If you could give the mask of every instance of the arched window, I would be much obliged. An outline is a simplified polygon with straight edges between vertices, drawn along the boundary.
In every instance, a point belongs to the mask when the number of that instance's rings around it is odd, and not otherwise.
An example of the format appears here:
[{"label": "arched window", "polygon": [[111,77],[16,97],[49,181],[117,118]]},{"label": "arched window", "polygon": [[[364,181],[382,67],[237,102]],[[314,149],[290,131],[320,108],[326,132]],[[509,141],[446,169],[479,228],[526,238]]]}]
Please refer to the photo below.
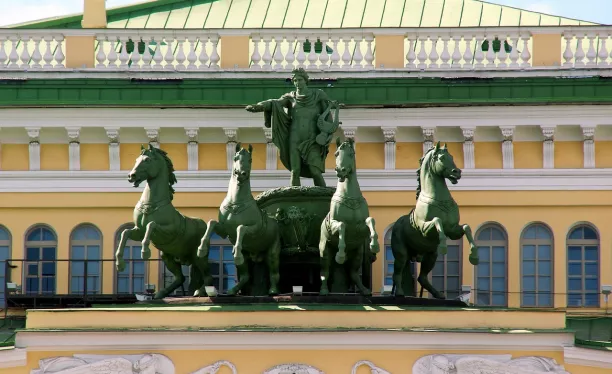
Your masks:
[{"label": "arched window", "polygon": [[[121,273],[115,270],[116,274],[115,285],[117,294],[132,294],[145,292],[145,284],[147,277],[145,262],[141,256],[142,244],[129,238],[124,249],[124,258],[126,265],[125,269]],[[115,243],[114,250],[116,250],[119,244],[122,232],[126,229],[130,229],[134,227],[134,223],[129,223],[120,227],[115,234]]]},{"label": "arched window", "polygon": [[521,238],[521,306],[526,307],[553,307],[553,253],[554,253],[552,232],[543,224],[532,224],[523,231]]},{"label": "arched window", "polygon": [[102,270],[101,261],[102,236],[99,230],[91,224],[82,224],[75,228],[72,233],[70,239],[70,293],[83,294],[101,294],[101,274]]},{"label": "arched window", "polygon": [[448,251],[446,255],[438,255],[435,266],[431,273],[432,285],[438,290],[444,292],[447,299],[453,299],[458,297],[461,293],[461,279],[462,257],[462,239],[458,240],[453,240],[447,239],[447,245]]},{"label": "arched window", "polygon": [[482,306],[507,306],[507,237],[503,229],[498,224],[491,224],[483,227],[477,232],[476,239],[476,243],[480,260],[476,270],[476,304]]},{"label": "arched window", "polygon": [[[391,242],[391,237],[393,224],[387,230],[384,237],[384,286],[393,286],[394,261],[394,256],[392,251]],[[417,281],[416,281],[418,274],[416,274],[417,269],[416,262],[410,262],[411,272],[412,272],[414,281],[413,282],[414,287],[413,291],[416,295],[417,285]],[[407,294],[408,290],[403,290]]]},{"label": "arched window", "polygon": [[27,294],[54,294],[56,290],[56,269],[57,239],[55,234],[49,227],[40,225],[33,228],[26,234],[25,269],[25,288],[24,292]]},{"label": "arched window", "polygon": [[568,307],[599,307],[599,239],[597,233],[592,226],[585,225],[581,225],[572,229],[567,238],[568,283]]},{"label": "arched window", "polygon": [[11,248],[11,236],[9,231],[4,227],[0,225],[0,306],[4,307],[5,295],[5,285],[7,281],[7,277],[10,274],[7,274],[7,262],[10,258]]}]

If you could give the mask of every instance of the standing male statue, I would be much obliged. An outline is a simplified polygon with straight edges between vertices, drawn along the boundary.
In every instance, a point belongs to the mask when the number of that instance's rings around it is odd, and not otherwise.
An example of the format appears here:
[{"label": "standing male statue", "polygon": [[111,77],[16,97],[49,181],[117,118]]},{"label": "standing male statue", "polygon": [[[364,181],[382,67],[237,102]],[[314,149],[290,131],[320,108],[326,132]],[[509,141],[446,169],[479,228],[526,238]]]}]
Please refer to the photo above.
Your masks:
[{"label": "standing male statue", "polygon": [[[337,102],[330,100],[325,92],[319,89],[308,88],[308,75],[302,67],[292,71],[292,81],[296,90],[283,95],[278,99],[271,99],[245,107],[248,112],[264,112],[265,126],[272,129],[272,141],[279,148],[281,162],[291,173],[291,186],[300,186],[300,177],[312,178],[316,186],[325,186],[323,175],[325,168],[325,161],[332,137],[339,125],[339,106]],[[332,109],[336,109],[334,115],[330,114]]]}]

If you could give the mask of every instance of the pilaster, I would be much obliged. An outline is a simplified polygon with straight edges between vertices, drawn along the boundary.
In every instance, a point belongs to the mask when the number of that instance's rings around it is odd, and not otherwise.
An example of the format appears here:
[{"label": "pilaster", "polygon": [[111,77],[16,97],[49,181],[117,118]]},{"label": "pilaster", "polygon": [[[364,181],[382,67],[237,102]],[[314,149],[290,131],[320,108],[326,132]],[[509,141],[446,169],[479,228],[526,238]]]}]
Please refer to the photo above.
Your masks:
[{"label": "pilaster", "polygon": [[502,145],[503,167],[505,169],[514,169],[513,141],[513,137],[515,129],[514,126],[510,126],[506,127],[500,127],[502,134],[503,138]]},{"label": "pilaster", "polygon": [[188,138],[187,148],[188,164],[188,170],[199,170],[199,149],[198,140],[199,128],[185,128],[186,134]]},{"label": "pilaster", "polygon": [[80,170],[80,141],[79,137],[80,133],[80,127],[67,127],[66,129],[69,140],[69,170],[73,171]]},{"label": "pilaster", "polygon": [[595,145],[594,140],[595,126],[581,126],[583,135],[584,163],[584,168],[596,168],[595,161]]},{"label": "pilaster", "polygon": [[554,136],[555,126],[541,126],[543,137],[544,135],[543,148],[543,168],[554,168]]},{"label": "pilaster", "polygon": [[156,148],[159,148],[160,144],[159,143],[159,133],[160,129],[158,128],[148,127],[150,128],[145,128],[147,136],[149,139],[149,144]]},{"label": "pilaster", "polygon": [[120,170],[120,154],[119,131],[119,127],[105,127],[106,134],[109,139],[109,170],[116,171]]},{"label": "pilaster", "polygon": [[278,155],[277,149],[275,145],[272,141],[272,129],[264,127],[263,129],[266,140],[266,170],[277,170],[277,153]]},{"label": "pilaster", "polygon": [[396,167],[396,137],[397,127],[383,127],[382,130],[385,141],[385,170],[394,170]]},{"label": "pilaster", "polygon": [[223,128],[225,134],[228,140],[227,139],[226,147],[227,169],[231,171],[233,166],[233,158],[235,154],[235,149],[237,142],[237,128]]},{"label": "pilaster", "polygon": [[463,143],[464,165],[464,169],[474,169],[475,167],[474,140],[475,127],[461,127],[464,139]]},{"label": "pilaster", "polygon": [[423,142],[423,154],[425,154],[433,145],[435,128],[431,127],[422,127],[422,132],[424,141]]},{"label": "pilaster", "polygon": [[35,171],[36,170],[40,170],[40,140],[39,142],[40,128],[38,127],[27,127],[26,130],[29,137],[29,170]]}]

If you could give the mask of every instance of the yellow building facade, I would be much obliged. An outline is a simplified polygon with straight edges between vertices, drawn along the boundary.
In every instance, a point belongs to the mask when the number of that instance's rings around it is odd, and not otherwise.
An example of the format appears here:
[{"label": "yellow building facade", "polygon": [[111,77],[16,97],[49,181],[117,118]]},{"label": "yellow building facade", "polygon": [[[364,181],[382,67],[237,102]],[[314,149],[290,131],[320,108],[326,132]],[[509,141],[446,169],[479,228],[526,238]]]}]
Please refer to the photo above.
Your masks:
[{"label": "yellow building facade", "polygon": [[[612,283],[612,235],[607,223],[612,213],[612,93],[608,81],[612,56],[606,46],[611,34],[608,27],[476,1],[256,0],[161,0],[107,10],[102,0],[84,0],[84,14],[0,29],[0,152],[0,261],[4,261],[4,306],[18,314],[23,311],[10,295],[35,298],[84,295],[127,298],[154,285],[157,290],[172,279],[154,249],[151,262],[140,259],[141,243],[129,241],[126,251],[127,271],[116,273],[114,258],[120,232],[129,226],[142,188],[135,189],[126,181],[143,144],[152,144],[167,152],[178,175],[173,205],[186,216],[214,219],[226,194],[235,144],[253,144],[253,195],[289,184],[289,172],[284,169],[261,115],[245,112],[244,106],[293,90],[287,79],[293,67],[305,66],[313,85],[344,104],[336,137],[355,139],[359,182],[384,247],[371,267],[371,290],[382,294],[392,283],[393,260],[389,237],[391,224],[414,208],[417,165],[425,150],[437,142],[446,143],[464,177],[450,189],[460,208],[462,222],[471,225],[482,262],[470,266],[468,240],[450,241],[448,256],[440,257],[430,278],[451,299],[469,291],[471,308],[459,310],[415,310],[399,306],[314,308],[302,305],[280,305],[272,310],[221,306],[176,307],[158,306],[28,310],[24,329],[18,332],[14,348],[0,351],[2,373],[85,373],[106,365],[133,368],[159,362],[156,373],[387,373],[435,373],[436,361],[448,374],[492,366],[491,372],[510,373],[515,366],[534,371],[581,373],[605,373],[612,367],[609,339],[601,338],[599,350],[577,347],[567,317],[607,318],[609,287]],[[217,290],[223,294],[237,280],[229,242],[215,237],[210,260]],[[326,161],[326,185],[336,184],[332,145]]]}]

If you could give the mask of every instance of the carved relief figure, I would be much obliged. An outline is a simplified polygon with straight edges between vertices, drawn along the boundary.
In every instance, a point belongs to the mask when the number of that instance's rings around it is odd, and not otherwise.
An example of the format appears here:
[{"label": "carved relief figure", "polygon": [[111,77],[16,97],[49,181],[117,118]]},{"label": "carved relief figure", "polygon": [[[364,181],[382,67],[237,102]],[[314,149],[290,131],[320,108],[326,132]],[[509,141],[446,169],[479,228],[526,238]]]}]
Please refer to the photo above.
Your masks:
[{"label": "carved relief figure", "polygon": [[510,355],[430,355],[421,358],[416,361],[412,369],[412,374],[525,374],[542,374],[546,373],[569,374],[561,365],[558,365],[554,359],[542,357],[523,357],[512,359]]},{"label": "carved relief figure", "polygon": [[30,374],[81,374],[102,373],[125,374],[133,374],[138,373],[145,374],[175,374],[175,368],[173,362],[166,356],[158,354],[125,355],[121,356],[76,354],[71,357],[55,357],[43,359],[39,361],[39,368],[31,371]]}]

